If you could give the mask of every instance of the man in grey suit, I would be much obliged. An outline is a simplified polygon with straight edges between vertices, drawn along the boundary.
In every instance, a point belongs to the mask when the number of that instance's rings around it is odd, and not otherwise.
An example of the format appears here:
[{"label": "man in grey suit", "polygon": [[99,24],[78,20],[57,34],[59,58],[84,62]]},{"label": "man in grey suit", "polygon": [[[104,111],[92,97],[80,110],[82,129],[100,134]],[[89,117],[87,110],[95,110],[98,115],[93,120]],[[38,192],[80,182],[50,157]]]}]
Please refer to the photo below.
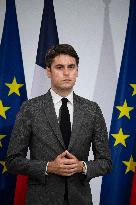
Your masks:
[{"label": "man in grey suit", "polygon": [[[107,130],[102,113],[99,107],[96,103],[83,98],[77,95],[73,91],[73,87],[76,81],[78,74],[78,70],[79,58],[76,52],[72,46],[65,44],[60,44],[50,49],[46,55],[46,68],[48,77],[51,79],[51,88],[46,94],[24,102],[17,116],[7,154],[7,168],[12,173],[20,174],[28,176],[28,185],[26,201],[26,205],[93,205],[89,182],[92,178],[103,175],[111,170],[111,159],[108,144]],[[89,151],[92,144],[94,160],[88,160]],[[28,146],[30,150],[30,159],[26,158]]]}]

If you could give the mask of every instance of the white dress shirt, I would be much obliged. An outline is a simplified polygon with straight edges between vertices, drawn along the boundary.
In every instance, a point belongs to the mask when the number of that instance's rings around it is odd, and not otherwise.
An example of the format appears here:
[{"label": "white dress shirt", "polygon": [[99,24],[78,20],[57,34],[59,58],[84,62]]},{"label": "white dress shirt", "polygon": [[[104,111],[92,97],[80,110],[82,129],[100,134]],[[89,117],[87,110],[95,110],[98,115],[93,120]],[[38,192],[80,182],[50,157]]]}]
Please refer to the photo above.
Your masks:
[{"label": "white dress shirt", "polygon": [[[61,100],[63,97],[57,94],[51,89],[50,90],[53,101],[55,109],[56,115],[57,115],[57,119],[59,120],[59,116],[60,108],[62,104],[62,101]],[[68,100],[67,105],[69,112],[70,116],[71,128],[72,130],[73,118],[73,90],[69,95],[64,98],[67,98]]]}]

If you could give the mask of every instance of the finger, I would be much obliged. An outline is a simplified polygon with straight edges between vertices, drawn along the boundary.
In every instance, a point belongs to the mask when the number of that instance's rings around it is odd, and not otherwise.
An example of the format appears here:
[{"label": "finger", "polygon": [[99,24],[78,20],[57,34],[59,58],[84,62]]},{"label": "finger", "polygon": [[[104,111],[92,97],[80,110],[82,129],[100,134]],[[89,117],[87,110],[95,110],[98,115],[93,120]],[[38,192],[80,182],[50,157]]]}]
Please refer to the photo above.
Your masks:
[{"label": "finger", "polygon": [[63,165],[63,167],[62,168],[66,170],[74,169],[77,168],[77,164],[73,164],[69,165]]},{"label": "finger", "polygon": [[77,173],[77,168],[71,168],[73,169],[68,169],[63,172],[64,174],[68,175],[72,175],[76,173]]},{"label": "finger", "polygon": [[66,156],[70,159],[75,159],[76,157],[72,154],[70,152],[66,151]]},{"label": "finger", "polygon": [[78,162],[74,159],[70,159],[64,158],[61,160],[61,164],[62,163],[66,165],[74,164]]},{"label": "finger", "polygon": [[66,170],[66,169],[64,170],[60,170],[59,175],[64,176],[71,176],[76,173],[77,173],[77,169],[75,167],[74,169]]},{"label": "finger", "polygon": [[60,173],[61,172],[68,173],[73,172],[73,169],[74,171],[77,170],[77,164],[69,165],[63,165],[61,164],[59,168]]},{"label": "finger", "polygon": [[64,152],[59,155],[57,155],[61,158],[65,157],[67,153],[66,151]]}]

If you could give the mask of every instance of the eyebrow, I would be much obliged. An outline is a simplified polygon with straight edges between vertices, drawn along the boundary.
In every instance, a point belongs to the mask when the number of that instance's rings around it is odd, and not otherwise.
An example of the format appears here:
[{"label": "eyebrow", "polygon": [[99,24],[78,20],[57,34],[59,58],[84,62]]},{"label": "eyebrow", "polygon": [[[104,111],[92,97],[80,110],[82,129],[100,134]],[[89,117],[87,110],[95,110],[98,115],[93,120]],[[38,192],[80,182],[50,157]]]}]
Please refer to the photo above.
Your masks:
[{"label": "eyebrow", "polygon": [[[76,66],[76,64],[68,64],[68,66]],[[64,64],[58,64],[55,66],[64,66]]]},{"label": "eyebrow", "polygon": [[68,66],[69,66],[73,67],[77,65],[75,64],[69,64]]}]

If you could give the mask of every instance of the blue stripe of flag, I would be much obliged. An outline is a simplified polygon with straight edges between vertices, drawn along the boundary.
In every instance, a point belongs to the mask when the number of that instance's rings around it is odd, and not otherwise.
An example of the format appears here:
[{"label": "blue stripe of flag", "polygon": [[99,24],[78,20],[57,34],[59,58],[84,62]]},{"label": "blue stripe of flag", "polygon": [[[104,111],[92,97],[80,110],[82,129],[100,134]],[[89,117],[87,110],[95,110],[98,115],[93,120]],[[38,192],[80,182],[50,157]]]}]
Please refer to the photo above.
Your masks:
[{"label": "blue stripe of flag", "polygon": [[48,49],[53,46],[59,44],[59,41],[57,29],[55,15],[53,3],[53,0],[44,0],[44,6],[42,18],[41,27],[40,31],[38,47],[37,51],[36,64],[42,67],[43,69],[45,66],[45,55]]}]

